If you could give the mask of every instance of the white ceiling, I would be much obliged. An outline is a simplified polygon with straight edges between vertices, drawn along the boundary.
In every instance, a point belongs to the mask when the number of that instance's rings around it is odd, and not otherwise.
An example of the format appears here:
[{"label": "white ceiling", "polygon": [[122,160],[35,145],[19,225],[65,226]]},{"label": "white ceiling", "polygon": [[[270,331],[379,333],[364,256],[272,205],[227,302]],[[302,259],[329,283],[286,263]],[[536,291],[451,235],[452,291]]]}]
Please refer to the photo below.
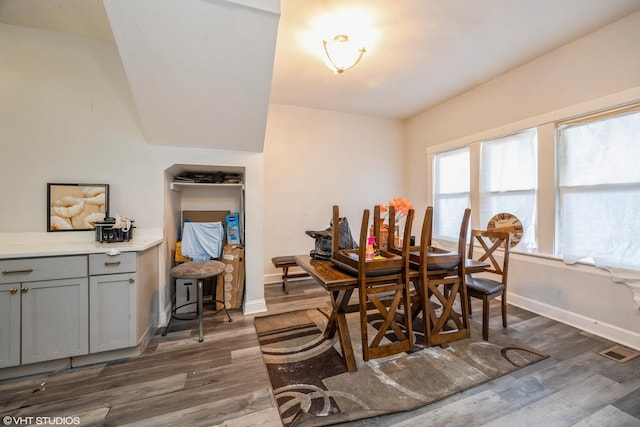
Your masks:
[{"label": "white ceiling", "polygon": [[[214,105],[222,86],[212,87],[202,79],[207,75],[227,86],[247,87],[251,73],[268,78],[259,90],[259,103],[264,92],[268,102],[403,119],[410,117],[563,45],[639,10],[640,0],[281,0],[279,24],[277,18],[277,0],[107,0],[111,25],[102,0],[0,0],[0,22],[68,33],[113,42],[115,32],[119,49],[148,137],[171,140],[179,139],[187,124],[179,123],[170,131],[166,130],[166,117],[151,108],[164,92],[143,77],[163,72],[157,68],[157,58],[139,59],[162,45],[163,56],[178,54],[185,66],[161,76],[162,85],[182,86],[183,91],[166,92],[173,103],[183,95],[183,106],[193,102],[195,94],[210,89],[206,109],[213,112],[228,109],[235,101],[231,93],[224,98],[225,105]],[[367,51],[361,63],[341,75],[334,75],[324,64],[316,23],[319,16],[341,12],[350,7],[349,28],[333,30],[351,32],[366,23],[372,27],[365,44]],[[273,16],[277,25],[277,41],[274,33],[275,53],[256,26],[244,26],[243,33],[230,38],[231,44],[253,40],[253,46],[237,50],[250,60],[240,61],[245,70],[225,70],[225,55],[211,55],[211,40],[229,35],[220,27],[220,18],[213,15],[229,10],[228,3],[235,3],[234,7],[250,7],[257,16]],[[191,132],[194,140],[214,130],[212,124],[208,130],[202,117],[202,132]],[[238,105],[251,105],[251,95],[240,91]],[[139,25],[151,36],[140,42],[133,42],[140,30]],[[207,142],[208,146],[227,148],[222,142]],[[209,25],[205,34],[192,28]],[[251,151],[262,151],[260,147],[239,147]],[[269,55],[257,55],[256,51],[265,49]],[[198,142],[188,141],[184,145],[199,146]],[[201,17],[203,11],[210,14],[208,20]],[[340,21],[330,17],[332,25]],[[173,20],[168,11],[175,10]]]},{"label": "white ceiling", "polygon": [[[397,118],[407,118],[474,87],[640,9],[640,0],[325,0],[281,0],[281,13],[270,102]],[[370,19],[379,36],[379,42],[366,53],[361,63],[351,70],[336,76],[325,65],[319,55],[313,56],[304,51],[300,42],[315,16],[341,9],[349,5],[370,12],[362,16]],[[322,54],[322,46],[318,39],[317,50]]]}]

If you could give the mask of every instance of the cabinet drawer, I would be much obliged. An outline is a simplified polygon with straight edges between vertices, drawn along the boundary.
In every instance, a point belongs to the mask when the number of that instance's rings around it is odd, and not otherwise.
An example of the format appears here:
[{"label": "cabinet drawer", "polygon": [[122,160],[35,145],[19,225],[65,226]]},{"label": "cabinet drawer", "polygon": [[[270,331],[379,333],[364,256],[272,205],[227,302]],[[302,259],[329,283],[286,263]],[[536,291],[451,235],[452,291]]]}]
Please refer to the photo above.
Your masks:
[{"label": "cabinet drawer", "polygon": [[11,260],[0,260],[0,283],[13,283],[72,278],[83,277],[87,276],[87,256],[65,256],[63,257],[26,258]]},{"label": "cabinet drawer", "polygon": [[99,254],[93,254],[89,255],[89,275],[99,275],[120,273],[135,272],[136,270],[136,252],[125,252],[117,255]]}]

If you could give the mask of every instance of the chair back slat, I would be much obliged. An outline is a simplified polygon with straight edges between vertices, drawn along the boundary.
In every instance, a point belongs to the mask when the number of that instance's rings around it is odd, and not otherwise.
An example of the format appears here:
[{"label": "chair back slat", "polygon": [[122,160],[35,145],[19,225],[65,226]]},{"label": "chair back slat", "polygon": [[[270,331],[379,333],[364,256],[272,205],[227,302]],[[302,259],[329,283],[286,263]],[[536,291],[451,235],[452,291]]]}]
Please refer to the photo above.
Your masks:
[{"label": "chair back slat", "polygon": [[339,249],[339,223],[340,219],[339,214],[339,207],[334,204],[332,214],[332,223],[331,221],[332,229],[332,257],[336,257],[335,256]]},{"label": "chair back slat", "polygon": [[374,205],[373,226],[373,235],[375,238],[375,249],[381,249],[383,245],[381,239],[382,232],[381,227],[382,223],[381,218],[381,209],[380,205]]},{"label": "chair back slat", "polygon": [[[471,232],[468,254],[469,259],[473,259],[484,262],[489,261],[492,265],[484,271],[490,273],[501,276],[500,281],[506,285],[506,281],[508,270],[508,265],[511,242],[511,235],[509,232],[488,230],[478,230],[474,229]],[[503,249],[501,262],[498,258],[499,249]],[[478,247],[482,249],[476,253],[474,247]]]}]

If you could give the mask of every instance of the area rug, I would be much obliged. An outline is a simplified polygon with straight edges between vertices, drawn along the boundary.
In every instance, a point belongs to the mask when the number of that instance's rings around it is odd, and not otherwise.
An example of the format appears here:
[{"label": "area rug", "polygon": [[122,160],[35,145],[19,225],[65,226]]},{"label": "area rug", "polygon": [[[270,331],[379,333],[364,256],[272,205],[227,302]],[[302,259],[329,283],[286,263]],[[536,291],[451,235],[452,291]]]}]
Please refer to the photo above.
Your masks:
[{"label": "area rug", "polygon": [[[492,330],[489,342],[482,341],[480,327],[476,322],[472,322],[472,338],[455,342],[447,348],[416,346],[420,350],[366,362],[362,361],[358,313],[347,316],[358,367],[358,372],[347,373],[337,348],[336,339],[325,340],[322,333],[328,320],[329,308],[317,308],[255,318],[255,325],[264,361],[266,365],[283,424],[287,426],[322,426],[415,409],[476,386],[546,358],[545,354]],[[422,337],[416,336],[419,343]]]}]

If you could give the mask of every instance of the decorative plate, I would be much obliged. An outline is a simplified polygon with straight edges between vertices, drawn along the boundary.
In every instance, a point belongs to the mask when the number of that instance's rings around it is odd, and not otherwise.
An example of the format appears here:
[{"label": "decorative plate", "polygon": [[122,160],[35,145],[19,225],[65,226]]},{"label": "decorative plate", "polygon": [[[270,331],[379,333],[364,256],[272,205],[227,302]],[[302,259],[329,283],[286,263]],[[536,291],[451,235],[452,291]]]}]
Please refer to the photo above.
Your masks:
[{"label": "decorative plate", "polygon": [[523,226],[520,220],[515,215],[508,213],[500,213],[493,216],[489,221],[487,226],[487,230],[496,231],[507,231],[511,233],[511,247],[516,246],[521,240],[523,233]]}]

